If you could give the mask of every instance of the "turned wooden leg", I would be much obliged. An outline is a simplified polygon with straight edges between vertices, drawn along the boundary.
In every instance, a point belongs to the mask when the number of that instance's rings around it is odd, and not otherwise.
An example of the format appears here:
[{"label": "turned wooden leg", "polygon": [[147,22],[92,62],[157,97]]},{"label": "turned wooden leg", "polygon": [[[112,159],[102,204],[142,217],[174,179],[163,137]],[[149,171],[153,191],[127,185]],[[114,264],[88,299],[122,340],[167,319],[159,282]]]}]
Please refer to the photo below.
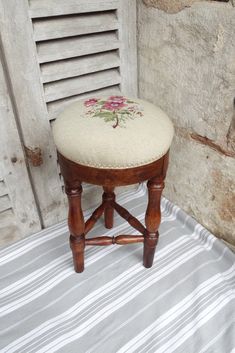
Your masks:
[{"label": "turned wooden leg", "polygon": [[111,206],[111,202],[115,200],[114,187],[103,187],[104,191],[103,196],[103,201],[105,201],[107,203],[105,207],[104,214],[105,226],[108,230],[109,229],[113,228],[114,208]]},{"label": "turned wooden leg", "polygon": [[146,212],[145,221],[146,226],[147,230],[145,235],[144,244],[144,254],[143,263],[146,268],[150,268],[152,266],[156,247],[158,240],[159,235],[158,230],[161,220],[161,213],[160,206],[161,196],[164,186],[164,178],[154,178],[149,180],[147,184],[148,190],[148,204]]},{"label": "turned wooden leg", "polygon": [[76,272],[83,272],[84,268],[84,256],[85,240],[84,229],[85,227],[83,214],[81,206],[81,201],[82,187],[80,182],[72,183],[74,184],[69,184],[65,182],[65,190],[68,197],[69,207],[68,220],[68,224],[70,232],[70,245],[73,255],[74,268]]}]

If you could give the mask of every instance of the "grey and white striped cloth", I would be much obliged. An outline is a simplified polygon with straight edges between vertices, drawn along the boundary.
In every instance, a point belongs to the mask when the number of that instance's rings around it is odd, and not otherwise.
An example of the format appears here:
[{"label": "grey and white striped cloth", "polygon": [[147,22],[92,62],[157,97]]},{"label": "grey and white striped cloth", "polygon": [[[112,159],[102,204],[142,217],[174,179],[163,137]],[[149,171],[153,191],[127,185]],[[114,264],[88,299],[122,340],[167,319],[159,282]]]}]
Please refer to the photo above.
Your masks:
[{"label": "grey and white striped cloth", "polygon": [[[160,238],[155,257],[154,266],[150,269],[145,269],[142,265],[142,244],[125,246],[91,247],[86,248],[86,269],[82,274],[74,274],[68,240],[67,227],[65,223],[58,225],[27,238],[0,251],[1,278],[0,289],[0,323],[1,327],[0,352],[9,353],[17,352],[34,353],[54,352],[79,353],[102,353],[147,352],[226,353],[235,352],[235,256],[227,247],[181,210],[163,198],[162,203],[163,216],[160,231]],[[137,192],[130,191],[118,197],[119,202],[131,211],[139,220],[143,221],[147,199],[145,186],[141,186]],[[116,214],[114,230],[105,230],[101,220],[90,235],[112,235],[137,233]]]}]

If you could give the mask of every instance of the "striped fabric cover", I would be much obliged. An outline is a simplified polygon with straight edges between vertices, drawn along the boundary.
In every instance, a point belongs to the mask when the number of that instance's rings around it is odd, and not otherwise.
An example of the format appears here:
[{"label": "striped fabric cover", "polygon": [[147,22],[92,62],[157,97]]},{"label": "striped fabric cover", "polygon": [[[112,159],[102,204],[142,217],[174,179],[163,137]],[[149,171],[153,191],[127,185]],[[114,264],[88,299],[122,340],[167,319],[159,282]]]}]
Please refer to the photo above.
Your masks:
[{"label": "striped fabric cover", "polygon": [[[68,242],[68,231],[65,223],[25,239],[1,251],[0,314],[1,335],[0,340],[0,352],[8,353],[19,352],[31,353],[36,352],[92,353],[157,352],[198,353],[211,352],[226,353],[235,352],[235,256],[226,246],[178,208],[165,199],[162,199],[163,218],[160,230],[160,239],[155,258],[154,266],[150,269],[145,269],[142,265],[142,245],[99,247],[90,247],[86,249],[86,268],[83,274],[74,274]],[[145,186],[141,186],[137,192],[129,192],[119,196],[119,202],[129,209],[142,222],[147,200]],[[117,215],[115,219],[116,228],[106,232],[110,235],[134,233],[132,229]],[[105,233],[102,223],[100,221],[91,234],[101,235]]]}]

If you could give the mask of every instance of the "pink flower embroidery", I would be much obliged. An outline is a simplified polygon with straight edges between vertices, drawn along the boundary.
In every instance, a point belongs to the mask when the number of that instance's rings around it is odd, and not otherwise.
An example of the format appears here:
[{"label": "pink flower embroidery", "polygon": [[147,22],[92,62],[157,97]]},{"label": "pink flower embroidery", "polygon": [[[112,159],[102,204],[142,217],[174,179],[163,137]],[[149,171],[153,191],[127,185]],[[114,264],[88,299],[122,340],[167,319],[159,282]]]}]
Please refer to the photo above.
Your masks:
[{"label": "pink flower embroidery", "polygon": [[98,102],[98,99],[94,98],[93,98],[86,100],[84,103],[86,107],[93,106]]},{"label": "pink flower embroidery", "polygon": [[86,111],[85,116],[90,118],[97,117],[104,119],[105,122],[113,122],[112,127],[115,128],[120,127],[124,127],[125,123],[128,119],[132,119],[143,116],[140,105],[137,103],[123,96],[110,96],[107,100],[100,98],[92,98],[85,101],[84,104],[87,108]]},{"label": "pink flower embroidery", "polygon": [[120,103],[124,103],[126,100],[126,98],[122,96],[110,96],[108,100],[113,102]]},{"label": "pink flower embroidery", "polygon": [[106,101],[104,105],[103,104],[102,109],[111,110],[109,111],[114,111],[119,110],[124,107],[127,106],[127,105],[122,102],[124,101],[119,102],[115,101]]}]

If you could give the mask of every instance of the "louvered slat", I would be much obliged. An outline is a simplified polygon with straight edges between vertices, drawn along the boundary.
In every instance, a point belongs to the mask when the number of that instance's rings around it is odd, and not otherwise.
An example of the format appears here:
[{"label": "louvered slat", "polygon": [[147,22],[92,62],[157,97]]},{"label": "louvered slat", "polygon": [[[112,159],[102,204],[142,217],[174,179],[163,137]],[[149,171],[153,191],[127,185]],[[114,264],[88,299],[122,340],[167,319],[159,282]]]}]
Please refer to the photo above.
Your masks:
[{"label": "louvered slat", "polygon": [[50,118],[51,121],[60,109],[70,102],[97,94],[115,94],[120,93],[120,89],[119,85],[121,81],[119,69],[120,65],[118,32],[119,24],[116,11],[119,6],[119,0],[114,0],[110,1],[104,0],[73,0],[66,2],[59,0],[50,0],[50,7],[47,0],[30,0],[30,10],[33,18],[34,36],[36,42],[38,55],[44,87],[45,97]]},{"label": "louvered slat", "polygon": [[111,10],[116,9],[118,6],[119,1],[117,0],[69,0],[70,1],[62,0],[30,0],[29,2],[30,10],[30,14],[32,18],[36,18],[43,17],[63,15],[78,13],[86,13],[90,12]]},{"label": "louvered slat", "polygon": [[65,60],[48,63],[41,65],[42,79],[44,83],[63,79],[76,76],[87,74],[95,72],[117,67],[120,65],[120,60],[117,52],[106,52],[108,53],[97,54]]},{"label": "louvered slat", "polygon": [[0,197],[0,212],[4,212],[2,211],[12,208],[12,206],[8,195],[4,195]]},{"label": "louvered slat", "polygon": [[59,112],[63,110],[67,105],[72,103],[80,99],[85,99],[93,97],[105,96],[110,95],[116,95],[120,94],[120,89],[119,85],[114,85],[116,86],[113,86],[97,90],[82,94],[66,98],[51,102],[47,104],[48,108],[49,116],[50,120],[52,120],[56,118]]},{"label": "louvered slat", "polygon": [[16,217],[14,213],[13,206],[9,195],[9,191],[3,178],[0,178],[0,246],[5,245],[7,240],[12,240],[18,236],[19,236],[19,229],[17,223]]},{"label": "louvered slat", "polygon": [[94,34],[85,36],[81,36],[51,41],[41,42],[40,41],[37,45],[39,63],[42,63],[55,61],[85,55],[113,50],[119,48],[120,43],[115,32],[109,32],[111,33]]},{"label": "louvered slat", "polygon": [[80,15],[75,15],[59,17],[55,17],[43,19],[35,20],[34,23],[34,35],[35,41],[41,41],[59,38],[69,37],[73,36],[82,35],[107,31],[118,29],[118,22],[117,17],[114,11],[109,11],[105,13],[99,13]]},{"label": "louvered slat", "polygon": [[105,87],[111,86],[120,83],[121,80],[119,72],[117,69],[113,69],[91,74],[82,76],[64,80],[51,83],[44,84],[46,102],[48,102],[71,96],[76,95]]},{"label": "louvered slat", "polygon": [[3,180],[0,180],[0,197],[7,194],[8,192],[5,184]]}]

